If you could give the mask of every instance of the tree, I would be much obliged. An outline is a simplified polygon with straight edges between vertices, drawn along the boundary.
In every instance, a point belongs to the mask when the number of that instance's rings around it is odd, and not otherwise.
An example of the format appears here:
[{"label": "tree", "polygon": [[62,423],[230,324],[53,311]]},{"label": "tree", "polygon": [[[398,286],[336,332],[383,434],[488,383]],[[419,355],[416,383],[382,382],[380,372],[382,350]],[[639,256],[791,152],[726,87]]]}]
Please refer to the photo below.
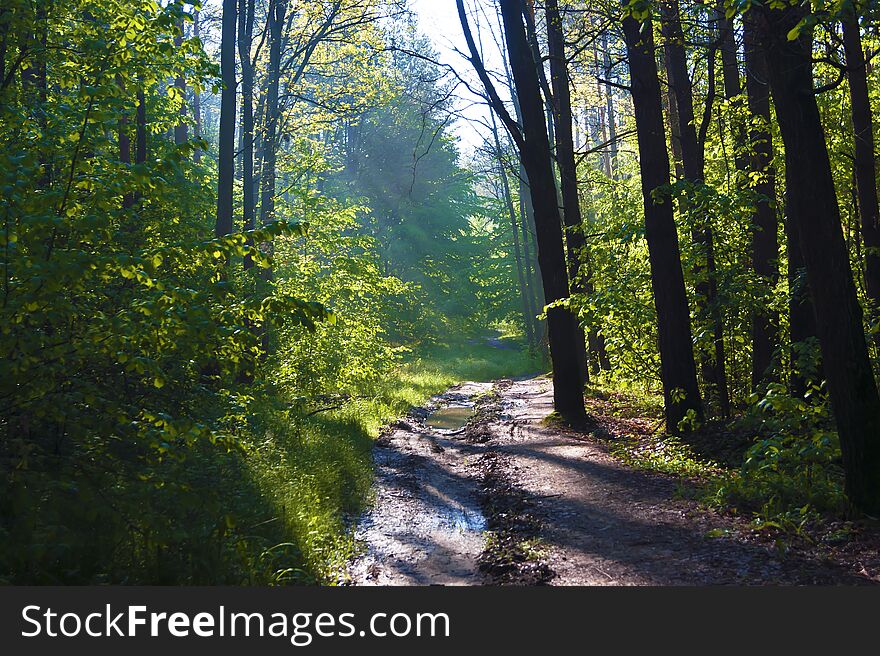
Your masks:
[{"label": "tree", "polygon": [[[664,37],[664,54],[670,89],[675,100],[684,178],[696,189],[704,183],[705,118],[699,136],[694,111],[693,89],[689,74],[678,0],[664,0],[661,5],[661,24]],[[730,406],[726,371],[723,324],[719,307],[713,231],[710,217],[703,214],[699,207],[691,207],[691,199],[683,202],[686,211],[692,214],[692,235],[695,243],[699,244],[701,264],[698,268],[697,304],[701,314],[709,319],[712,333],[712,352],[700,347],[700,363],[704,380],[717,400],[722,418],[729,416]],[[713,98],[710,94],[705,102],[710,106]],[[710,58],[710,72],[713,64]]]},{"label": "tree", "polygon": [[457,0],[458,12],[470,53],[470,59],[484,86],[493,108],[514,139],[528,178],[529,192],[534,210],[539,263],[547,307],[547,320],[554,389],[554,406],[560,415],[571,421],[583,421],[586,416],[584,405],[579,341],[583,343],[573,314],[559,303],[569,296],[569,284],[561,224],[549,143],[537,72],[523,22],[523,5],[521,0],[502,0],[500,7],[509,61],[522,116],[522,131],[509,115],[484,67],[470,31],[463,0]]},{"label": "tree", "polygon": [[[253,107],[254,93],[254,67],[252,61],[252,46],[255,12],[255,0],[240,0],[239,9],[238,40],[238,52],[241,69],[241,99],[242,107],[241,130],[241,168],[243,195],[242,202],[242,217],[245,230],[254,230],[256,213],[254,170],[254,150],[255,132]],[[253,266],[252,258],[245,257],[243,265],[246,270]]]},{"label": "tree", "polygon": [[235,52],[237,9],[237,0],[223,0],[222,11],[221,58],[221,77],[223,85],[221,99],[218,156],[218,194],[215,232],[218,237],[233,232],[233,200],[236,98],[236,75]]},{"label": "tree", "polygon": [[663,197],[663,189],[670,185],[669,165],[662,111],[660,86],[654,54],[653,23],[649,17],[640,23],[632,15],[626,15],[622,20],[631,77],[630,86],[634,104],[645,221],[645,237],[648,245],[651,270],[651,280],[657,314],[658,338],[667,430],[676,431],[681,423],[690,416],[699,421],[704,417],[697,383],[692,344],[689,308],[684,283],[678,239],[670,197]]},{"label": "tree", "polygon": [[[868,68],[861,40],[858,16],[860,9],[858,2],[854,2],[842,19],[843,44],[845,53],[854,137],[854,159],[853,163],[861,230],[865,248],[864,259],[865,290],[870,302],[870,315],[876,323],[880,312],[880,207],[878,203],[872,110],[870,101],[868,83]],[[876,344],[880,347],[880,332],[875,331],[873,336]]]},{"label": "tree", "polygon": [[[771,128],[770,95],[767,77],[767,67],[764,49],[756,33],[755,14],[746,14],[744,21],[744,45],[746,76],[746,91],[749,111],[751,116],[751,128],[748,134],[750,155],[749,170],[757,180],[751,185],[755,195],[755,207],[752,219],[752,266],[755,273],[772,288],[778,280],[778,235],[775,196],[775,172],[773,166],[773,146]],[[778,343],[778,316],[759,303],[752,313],[752,356],[751,377],[753,388],[766,380]]]},{"label": "tree", "polygon": [[769,80],[779,126],[786,151],[786,164],[798,186],[790,192],[789,220],[794,222],[814,304],[816,323],[830,399],[838,430],[846,475],[846,494],[856,507],[871,514],[880,513],[880,401],[869,358],[862,321],[863,314],[857,298],[848,255],[842,232],[840,214],[824,133],[813,87],[812,64],[812,31],[801,22],[808,13],[802,6],[758,7],[762,40],[766,45]]}]

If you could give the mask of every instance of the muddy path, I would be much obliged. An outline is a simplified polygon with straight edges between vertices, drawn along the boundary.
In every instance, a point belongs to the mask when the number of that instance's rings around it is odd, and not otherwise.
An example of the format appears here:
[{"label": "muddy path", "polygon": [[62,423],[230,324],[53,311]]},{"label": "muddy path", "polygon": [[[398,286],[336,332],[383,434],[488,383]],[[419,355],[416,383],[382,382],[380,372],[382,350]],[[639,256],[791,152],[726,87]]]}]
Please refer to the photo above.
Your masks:
[{"label": "muddy path", "polygon": [[361,585],[473,585],[482,582],[476,564],[484,546],[485,520],[481,512],[472,466],[483,448],[464,439],[464,431],[452,428],[434,429],[426,424],[427,417],[438,409],[474,404],[494,387],[491,383],[464,383],[433,399],[424,407],[415,409],[404,419],[397,422],[378,440],[374,453],[376,471],[375,498],[371,509],[358,524],[355,537],[365,546],[365,553],[350,566],[351,583]]},{"label": "muddy path", "polygon": [[[375,503],[358,524],[356,535],[365,551],[350,567],[350,582],[357,585],[468,585],[493,584],[614,585],[807,584],[852,584],[877,583],[877,574],[789,553],[783,557],[765,542],[754,539],[742,520],[713,513],[676,494],[678,482],[669,477],[630,469],[611,457],[601,440],[548,425],[545,420],[552,410],[552,390],[549,380],[540,378],[491,384],[466,383],[437,398],[402,421],[379,440],[375,452],[377,470]],[[424,422],[427,415],[438,407],[476,402],[480,412],[463,430],[434,430]]]}]

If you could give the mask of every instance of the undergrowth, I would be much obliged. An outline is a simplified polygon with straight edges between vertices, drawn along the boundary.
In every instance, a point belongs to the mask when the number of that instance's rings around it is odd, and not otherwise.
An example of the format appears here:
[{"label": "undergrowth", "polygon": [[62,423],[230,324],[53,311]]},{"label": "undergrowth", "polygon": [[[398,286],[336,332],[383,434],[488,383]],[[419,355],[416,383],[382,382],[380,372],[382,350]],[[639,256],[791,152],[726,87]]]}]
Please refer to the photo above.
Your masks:
[{"label": "undergrowth", "polygon": [[326,584],[336,582],[346,561],[354,554],[356,546],[351,535],[351,519],[362,511],[368,499],[372,476],[371,446],[382,426],[451,386],[465,380],[484,381],[535,374],[540,368],[540,361],[518,348],[503,349],[463,340],[413,349],[398,366],[371,389],[342,401],[337,408],[308,417],[268,408],[266,414],[272,418],[263,437],[256,444],[249,462],[251,474],[263,497],[271,502],[272,516],[262,519],[274,527],[274,544],[263,548],[260,562],[263,568],[262,577],[271,583],[310,582]]},{"label": "undergrowth", "polygon": [[[703,427],[699,432],[679,437],[640,429],[640,425],[626,424],[624,420],[644,416],[656,418],[657,400],[645,394],[598,388],[590,400],[593,410],[616,419],[609,443],[612,454],[627,465],[684,479],[690,483],[691,493],[708,506],[750,518],[754,527],[803,535],[806,529],[845,517],[847,512],[840,450],[824,389],[813,385],[802,398],[791,396],[782,385],[772,384],[744,413],[728,424]],[[726,463],[732,450],[743,455],[733,463]],[[744,441],[746,449],[737,450]]]}]

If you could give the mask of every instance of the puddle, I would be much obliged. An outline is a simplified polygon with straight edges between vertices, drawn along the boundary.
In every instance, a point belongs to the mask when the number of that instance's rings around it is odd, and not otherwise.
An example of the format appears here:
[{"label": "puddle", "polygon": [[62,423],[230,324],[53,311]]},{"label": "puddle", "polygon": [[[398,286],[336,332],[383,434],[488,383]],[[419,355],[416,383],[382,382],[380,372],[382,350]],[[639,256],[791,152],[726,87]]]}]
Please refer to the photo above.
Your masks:
[{"label": "puddle", "polygon": [[465,426],[470,419],[475,415],[475,408],[472,406],[464,406],[457,405],[441,408],[431,413],[426,420],[426,424],[430,427],[435,429],[448,431],[460,429]]},{"label": "puddle", "polygon": [[486,530],[487,526],[487,521],[483,515],[477,511],[465,509],[449,509],[444,515],[442,523],[452,527],[454,530],[480,533]]}]

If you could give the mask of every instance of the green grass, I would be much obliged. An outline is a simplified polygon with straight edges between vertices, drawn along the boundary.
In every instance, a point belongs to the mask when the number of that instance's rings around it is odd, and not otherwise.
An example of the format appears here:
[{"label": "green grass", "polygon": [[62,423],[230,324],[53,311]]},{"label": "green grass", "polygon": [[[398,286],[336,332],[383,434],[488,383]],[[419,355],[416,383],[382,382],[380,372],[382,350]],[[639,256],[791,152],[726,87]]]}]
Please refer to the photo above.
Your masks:
[{"label": "green grass", "polygon": [[267,409],[263,438],[256,440],[247,457],[251,480],[261,493],[263,514],[266,501],[272,509],[270,516],[254,517],[250,524],[261,524],[262,536],[242,545],[243,549],[260,551],[254,562],[253,583],[311,583],[332,584],[338,580],[346,562],[357,550],[351,535],[351,522],[368,504],[373,474],[372,443],[384,425],[453,385],[466,380],[483,381],[541,373],[542,363],[523,349],[499,349],[463,340],[414,350],[376,388],[346,402],[342,408],[306,418]]}]

